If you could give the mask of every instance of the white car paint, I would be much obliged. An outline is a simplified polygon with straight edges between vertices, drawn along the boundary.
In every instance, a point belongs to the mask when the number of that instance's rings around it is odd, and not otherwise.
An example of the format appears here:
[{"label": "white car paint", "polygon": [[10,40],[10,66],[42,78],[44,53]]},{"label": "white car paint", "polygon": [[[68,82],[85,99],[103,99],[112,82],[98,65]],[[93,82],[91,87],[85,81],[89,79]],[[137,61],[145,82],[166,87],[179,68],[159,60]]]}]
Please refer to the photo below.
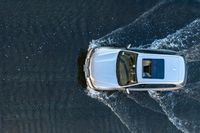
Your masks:
[{"label": "white car paint", "polygon": [[[130,50],[114,48],[110,47],[100,47],[98,48],[94,48],[90,49],[89,48],[84,67],[85,74],[88,87],[91,88],[98,90],[125,90],[128,88],[126,87],[134,86],[140,84],[173,84],[177,86],[178,87],[173,88],[169,88],[151,89],[152,90],[172,90],[181,88],[183,83],[185,82],[186,73],[185,72],[185,62],[183,57],[178,55],[156,54],[151,54],[138,52]],[[133,85],[121,86],[118,84],[116,72],[116,66],[118,53],[123,50],[124,51],[126,51],[133,52],[138,54],[137,65],[137,80],[139,82]],[[142,59],[145,59],[143,58],[152,59],[164,59],[165,68],[164,79],[152,79],[142,78]],[[131,90],[149,90],[147,89],[135,88],[133,89],[128,89]]]},{"label": "white car paint", "polygon": [[[184,83],[185,67],[184,60],[182,56],[174,55],[154,54],[150,54],[140,53],[138,54],[137,67],[137,75],[138,83],[147,84],[181,84],[183,81]],[[142,60],[147,58],[150,59],[164,59],[164,79],[156,79],[146,78],[142,78],[142,69],[139,68],[142,68]]]},{"label": "white car paint", "polygon": [[[117,57],[120,50],[121,49],[113,49],[101,48],[97,48],[91,58],[91,62],[90,66],[91,70],[90,70],[93,83],[93,85],[97,88],[109,89],[111,88],[120,88],[120,86],[118,84],[116,72],[116,67]],[[108,87],[109,85],[109,88]]]}]

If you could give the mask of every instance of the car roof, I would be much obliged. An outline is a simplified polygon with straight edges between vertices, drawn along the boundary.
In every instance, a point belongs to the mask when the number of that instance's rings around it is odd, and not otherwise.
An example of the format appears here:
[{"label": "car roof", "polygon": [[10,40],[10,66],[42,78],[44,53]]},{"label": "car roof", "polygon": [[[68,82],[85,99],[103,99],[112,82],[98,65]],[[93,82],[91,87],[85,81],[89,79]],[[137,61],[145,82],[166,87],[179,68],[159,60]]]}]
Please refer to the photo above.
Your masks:
[{"label": "car roof", "polygon": [[[138,83],[151,84],[179,84],[183,82],[184,81],[185,71],[185,63],[183,57],[182,57],[178,55],[174,55],[158,54],[154,54],[138,53],[137,66],[137,77]],[[141,75],[143,75],[143,61],[146,59],[160,59],[164,60],[163,64],[164,66],[163,71],[162,69],[156,70],[154,70],[158,73],[162,73],[164,70],[164,74],[163,78],[145,78]],[[157,67],[162,67],[160,66],[159,66]]]}]

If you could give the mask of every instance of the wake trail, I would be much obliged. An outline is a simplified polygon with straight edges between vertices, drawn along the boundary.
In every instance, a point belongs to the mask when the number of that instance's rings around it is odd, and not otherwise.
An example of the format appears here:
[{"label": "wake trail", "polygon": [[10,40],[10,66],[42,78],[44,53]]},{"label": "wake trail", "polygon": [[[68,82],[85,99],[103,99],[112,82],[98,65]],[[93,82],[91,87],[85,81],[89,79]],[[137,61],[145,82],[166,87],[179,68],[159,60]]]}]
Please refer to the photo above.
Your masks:
[{"label": "wake trail", "polygon": [[[199,61],[200,33],[200,19],[193,20],[195,17],[200,16],[199,8],[195,7],[187,10],[187,12],[184,12],[183,8],[180,8],[179,4],[174,4],[174,1],[166,2],[162,1],[151,9],[142,15],[132,23],[124,27],[120,28],[101,38],[97,40],[93,40],[90,44],[90,48],[96,47],[109,46],[124,47],[129,44],[133,47],[140,48],[163,49],[169,49],[174,50],[185,56],[186,60],[189,64],[191,70],[194,70],[189,72],[194,74],[189,76],[189,79],[195,79],[194,75],[198,76],[197,75],[200,70],[197,70],[195,63]],[[179,112],[177,112],[179,106],[181,109],[182,101],[186,101],[187,105],[192,108],[191,100],[184,96],[183,93],[171,92],[173,93],[161,93],[153,91],[149,91],[148,94],[134,93],[128,96],[122,93],[116,92],[110,95],[110,94],[103,92],[97,92],[91,89],[87,89],[87,95],[93,98],[97,99],[102,102],[110,108],[128,129],[132,132],[148,132],[147,128],[140,129],[140,127],[154,127],[153,122],[147,122],[144,118],[152,117],[152,120],[158,117],[165,121],[163,113],[167,116],[170,121],[165,123],[160,123],[160,129],[164,129],[164,125],[170,127],[175,132],[177,132],[175,127],[172,126],[175,125],[177,129],[183,132],[195,132],[200,129],[198,125],[200,125],[198,119],[188,118],[188,113],[185,118],[185,116]],[[159,16],[159,12],[165,12],[169,13],[165,17]],[[194,82],[198,82],[199,78],[195,78],[198,80],[187,80],[191,83]],[[188,87],[188,93],[192,92],[189,88],[192,88],[192,85]],[[195,106],[199,107],[198,103],[193,102]],[[183,16],[189,18],[183,21]],[[197,109],[195,108],[193,113],[195,114]],[[174,7],[172,11],[170,7]],[[147,114],[152,114],[154,115],[150,116]],[[159,128],[154,132],[159,131]],[[184,26],[189,23],[190,25]],[[191,93],[190,96],[194,96]],[[156,101],[159,104],[155,104]],[[144,109],[140,107],[145,107]],[[194,21],[191,23],[189,22]]]},{"label": "wake trail", "polygon": [[[184,52],[183,50],[189,51],[186,49],[192,50],[200,47],[200,19],[197,19],[185,27],[179,30],[178,30],[174,33],[167,36],[166,38],[155,40],[153,43],[138,47],[141,48],[159,49],[167,49],[176,51],[181,52],[181,51]],[[194,48],[192,49],[188,49],[192,47]],[[188,54],[187,51],[186,54]],[[199,50],[198,48],[197,50]],[[199,54],[198,52],[197,54]]]},{"label": "wake trail", "polygon": [[[179,30],[175,33],[167,36],[166,38],[157,40],[150,44],[141,47],[141,48],[160,49],[166,49],[175,50],[186,57],[187,64],[189,67],[188,79],[186,80],[191,84],[186,85],[183,89],[183,91],[177,92],[165,93],[153,91],[148,91],[150,96],[156,101],[157,101],[162,108],[162,109],[168,117],[171,122],[181,131],[187,133],[192,132],[196,132],[200,130],[200,125],[199,127],[200,122],[198,118],[191,118],[191,114],[196,114],[199,110],[200,105],[199,103],[200,99],[199,98],[200,94],[198,90],[200,85],[198,81],[199,81],[199,59],[200,38],[200,19],[197,19],[185,27]],[[186,104],[188,109],[184,112]],[[176,110],[179,109],[183,111],[183,115],[182,112]],[[198,101],[198,102],[193,101],[192,99],[194,99]],[[190,82],[197,82],[192,84]]]},{"label": "wake trail", "polygon": [[187,96],[188,97],[197,101],[200,103],[200,80],[199,82],[193,83],[186,85],[182,91],[181,92],[182,94]]},{"label": "wake trail", "polygon": [[[181,5],[181,0],[180,2],[172,1],[161,1],[151,9],[144,13],[134,21],[128,25],[125,26],[117,29],[99,39],[95,40],[92,41],[91,44],[101,46],[108,46],[125,47],[130,44],[131,44],[132,47],[137,47],[142,46],[146,44],[150,44],[155,41],[154,40],[166,37],[168,35],[175,32],[194,20],[200,16],[199,8],[200,4],[196,3],[188,5],[190,7],[185,9],[179,5]],[[187,18],[188,19],[183,19],[183,18]]]},{"label": "wake trail", "polygon": [[[126,94],[119,92],[115,92],[111,94],[110,94],[106,92],[98,92],[92,89],[89,89],[86,91],[87,95],[100,101],[101,102],[102,102],[111,109],[120,120],[128,129],[129,131],[134,133],[139,132],[145,132],[145,133],[149,132],[149,128],[147,127],[155,127],[155,123],[152,122],[146,119],[151,119],[156,120],[163,121],[166,119],[164,115],[159,113],[156,113],[150,110],[147,110],[143,108],[132,100],[128,98],[127,98]],[[150,130],[153,132],[161,132],[164,130],[161,130],[167,126],[168,128],[173,130],[176,131],[176,129],[170,122],[166,121],[165,123],[161,123],[159,124],[159,128],[154,128]],[[148,114],[152,114],[153,112],[153,116]]]}]

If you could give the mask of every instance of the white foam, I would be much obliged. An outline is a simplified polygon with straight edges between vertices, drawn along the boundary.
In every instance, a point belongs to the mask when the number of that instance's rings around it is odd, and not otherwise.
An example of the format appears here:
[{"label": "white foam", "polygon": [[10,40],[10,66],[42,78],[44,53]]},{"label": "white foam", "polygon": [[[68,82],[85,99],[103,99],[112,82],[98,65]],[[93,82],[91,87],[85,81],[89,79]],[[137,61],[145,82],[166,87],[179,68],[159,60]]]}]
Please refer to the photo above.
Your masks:
[{"label": "white foam", "polygon": [[[169,49],[178,51],[186,56],[187,61],[195,61],[200,59],[200,41],[198,41],[200,37],[200,19],[197,19],[185,27],[179,30],[178,30],[174,33],[169,35],[165,38],[156,40],[151,44],[148,44],[144,46],[139,47],[141,48],[162,49]],[[168,118],[180,131],[187,133],[189,132],[188,125],[192,124],[188,120],[184,119],[184,120],[178,117],[174,114],[173,109],[176,105],[176,103],[178,99],[173,99],[174,92],[166,95],[161,95],[157,92],[153,91],[149,91],[149,94],[153,99],[157,101]],[[130,125],[123,117],[122,119],[123,116],[124,115],[117,111],[117,105],[116,101],[109,100],[111,99],[109,98],[113,98],[117,96],[115,94],[111,95],[108,96],[107,93],[103,92],[98,92],[92,89],[88,89],[87,91],[87,95],[98,100],[103,103],[110,108],[121,121],[129,130],[130,131],[134,132],[134,127],[130,127],[131,123]],[[110,44],[114,43],[114,40],[109,38],[106,40],[102,39],[94,40],[91,42],[89,47],[92,48],[100,46],[102,46],[103,43],[108,42],[108,44]],[[129,25],[132,25],[143,18],[150,14],[164,3],[165,2],[161,2],[150,10],[145,13],[137,19],[132,23]],[[192,90],[188,89],[186,89],[187,94],[190,94],[191,96],[195,95]],[[118,29],[107,35],[105,36],[108,36],[118,31],[122,31],[124,27]],[[193,129],[197,127],[197,125],[192,125]],[[199,98],[196,100],[200,100]],[[195,39],[197,39],[197,40],[196,42]]]},{"label": "white foam", "polygon": [[198,82],[186,85],[184,88],[182,92],[186,94],[188,97],[193,99],[199,102],[200,102],[200,81]]},{"label": "white foam", "polygon": [[118,114],[116,110],[116,106],[117,106],[115,102],[109,103],[109,100],[112,96],[112,98],[116,98],[115,95],[112,95],[108,96],[106,92],[100,92],[93,90],[95,89],[88,88],[86,91],[87,95],[95,99],[99,100],[99,101],[104,103],[107,107],[109,107],[120,120],[128,129],[130,131],[132,131],[128,124],[120,117],[122,116]]},{"label": "white foam", "polygon": [[90,45],[93,44],[100,46],[102,46],[106,44],[106,46],[107,46],[117,43],[119,43],[115,41],[120,38],[121,39],[124,37],[120,37],[115,34],[116,33],[121,33],[125,32],[123,30],[126,28],[128,28],[138,23],[144,23],[139,21],[144,21],[144,19],[148,17],[148,16],[152,14],[162,6],[167,3],[169,2],[164,0],[162,1],[161,1],[158,3],[153,7],[149,10],[145,12],[137,18],[131,23],[123,27],[121,27],[104,36],[103,37],[96,40],[93,40],[90,44]]},{"label": "white foam", "polygon": [[174,101],[175,102],[176,102],[173,98],[172,100],[173,96],[172,98],[173,93],[170,94],[172,95],[167,95],[161,96],[155,91],[148,91],[150,96],[157,101],[162,108],[166,115],[167,115],[169,120],[181,131],[185,133],[189,133],[189,132],[186,126],[184,125],[187,125],[189,122],[186,120],[181,120],[180,118],[176,117],[173,111],[173,109],[175,105]]},{"label": "white foam", "polygon": [[[151,44],[143,45],[145,46],[140,46],[140,48],[160,49],[169,49],[179,51],[183,51],[181,50],[187,49],[195,45],[199,45],[200,43],[200,19],[197,19],[185,27],[179,30],[178,30],[174,33],[169,35],[165,38],[156,40]],[[199,41],[194,41],[195,39],[199,39]]]},{"label": "white foam", "polygon": [[[156,40],[152,43],[142,47],[154,49],[167,49],[176,50],[185,55],[187,61],[196,61],[200,59],[200,41],[187,41],[191,39],[195,40],[199,38],[200,34],[200,19],[197,19],[190,24],[174,33],[170,35],[163,39]],[[185,119],[184,120],[174,114],[173,108],[176,106],[176,102],[180,99],[173,99],[174,97],[173,98],[174,93],[173,92],[169,94],[161,95],[158,92],[154,91],[149,91],[149,95],[155,100],[157,101],[162,108],[165,113],[168,117],[169,120],[181,131],[185,133],[189,133],[191,129],[192,130],[194,131],[197,126],[198,125],[193,125],[192,121]],[[191,89],[193,85],[191,86],[185,90],[186,93],[192,95],[192,97],[198,99],[196,100],[200,100],[199,98],[195,97],[193,92],[194,90],[195,89],[191,90]],[[187,128],[191,127],[190,130]]]},{"label": "white foam", "polygon": [[184,55],[187,62],[189,62],[200,61],[200,43],[197,45],[195,45],[190,48],[191,49],[184,50],[181,52],[179,53],[182,54]]}]

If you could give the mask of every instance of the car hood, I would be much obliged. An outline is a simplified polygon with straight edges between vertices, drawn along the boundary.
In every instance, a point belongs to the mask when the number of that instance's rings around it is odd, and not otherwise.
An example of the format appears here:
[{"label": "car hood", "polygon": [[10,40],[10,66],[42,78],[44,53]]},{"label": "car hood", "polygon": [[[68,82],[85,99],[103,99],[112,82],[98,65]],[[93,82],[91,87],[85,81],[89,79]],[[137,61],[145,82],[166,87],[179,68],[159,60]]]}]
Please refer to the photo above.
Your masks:
[{"label": "car hood", "polygon": [[113,49],[100,48],[96,49],[91,58],[91,65],[90,67],[91,71],[90,73],[92,77],[93,83],[94,86],[98,88],[98,87],[101,88],[107,89],[112,88],[117,88],[119,87],[117,79],[116,71],[116,67],[117,57],[120,50],[121,49]]}]

